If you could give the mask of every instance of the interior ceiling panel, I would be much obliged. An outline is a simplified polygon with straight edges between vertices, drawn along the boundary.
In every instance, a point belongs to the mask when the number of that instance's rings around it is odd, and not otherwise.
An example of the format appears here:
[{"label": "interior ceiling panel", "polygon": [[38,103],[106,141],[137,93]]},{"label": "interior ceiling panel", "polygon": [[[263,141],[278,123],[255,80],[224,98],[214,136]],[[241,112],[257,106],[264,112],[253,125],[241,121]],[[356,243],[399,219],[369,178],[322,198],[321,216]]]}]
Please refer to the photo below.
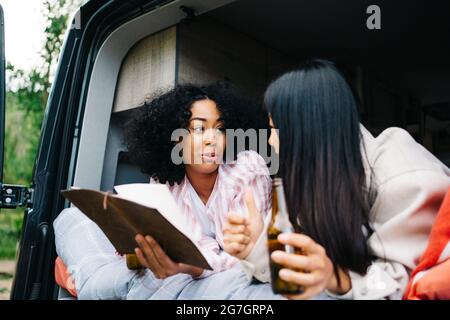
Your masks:
[{"label": "interior ceiling panel", "polygon": [[370,30],[366,28],[367,7],[371,2],[359,0],[334,1],[330,0],[279,0],[275,1],[263,0],[240,0],[210,13],[214,18],[270,46],[299,59],[314,57],[328,58],[342,63],[361,64],[371,67],[384,75],[389,75],[390,81],[395,81],[401,86],[419,93],[425,103],[431,103],[450,100],[450,1],[424,1],[388,0],[375,2],[381,9],[381,30]]}]

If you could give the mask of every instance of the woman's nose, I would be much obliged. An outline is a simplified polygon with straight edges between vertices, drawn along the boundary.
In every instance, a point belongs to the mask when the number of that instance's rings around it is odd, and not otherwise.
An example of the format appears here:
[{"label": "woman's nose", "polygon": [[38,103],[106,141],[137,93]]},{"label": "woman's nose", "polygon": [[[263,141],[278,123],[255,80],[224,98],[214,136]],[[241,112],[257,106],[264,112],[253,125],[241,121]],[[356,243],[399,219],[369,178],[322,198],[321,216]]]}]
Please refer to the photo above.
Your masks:
[{"label": "woman's nose", "polygon": [[209,145],[210,144],[215,144],[216,142],[217,136],[216,138],[216,133],[214,129],[208,129],[204,131],[203,139],[204,143]]}]

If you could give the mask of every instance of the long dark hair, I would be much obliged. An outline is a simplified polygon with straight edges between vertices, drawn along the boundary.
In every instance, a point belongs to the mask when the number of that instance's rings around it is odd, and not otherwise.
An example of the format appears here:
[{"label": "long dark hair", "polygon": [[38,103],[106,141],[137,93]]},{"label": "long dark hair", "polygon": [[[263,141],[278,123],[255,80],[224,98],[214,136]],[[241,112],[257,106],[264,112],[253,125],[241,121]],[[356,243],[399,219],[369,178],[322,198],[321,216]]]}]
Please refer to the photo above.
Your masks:
[{"label": "long dark hair", "polygon": [[344,270],[351,270],[364,275],[370,263],[370,259],[363,227],[368,225],[369,206],[368,201],[368,191],[365,187],[365,174],[362,159],[362,145],[356,100],[348,83],[332,63],[324,60],[313,60],[305,63],[300,69],[286,73],[271,83],[265,94],[264,103],[273,120],[275,127],[279,130],[280,146],[280,164],[279,175],[283,177],[288,207],[292,221],[298,230],[306,234],[323,246],[334,265],[336,275],[338,266]]}]

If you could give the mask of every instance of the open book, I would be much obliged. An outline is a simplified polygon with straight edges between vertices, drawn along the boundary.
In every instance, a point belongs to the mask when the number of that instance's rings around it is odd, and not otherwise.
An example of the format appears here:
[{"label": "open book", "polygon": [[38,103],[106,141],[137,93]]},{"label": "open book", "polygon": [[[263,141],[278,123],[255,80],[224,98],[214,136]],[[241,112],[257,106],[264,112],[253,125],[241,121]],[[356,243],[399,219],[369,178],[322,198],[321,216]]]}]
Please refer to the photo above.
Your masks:
[{"label": "open book", "polygon": [[138,245],[135,240],[136,234],[148,235],[152,236],[166,253],[173,261],[212,270],[206,259],[201,252],[200,248],[193,242],[188,228],[188,224],[180,210],[167,186],[163,184],[134,183],[116,186],[114,188],[117,194],[87,189],[82,189],[73,187],[69,190],[62,190],[61,194],[78,208],[87,216],[96,223],[109,239],[119,254],[131,254]]}]

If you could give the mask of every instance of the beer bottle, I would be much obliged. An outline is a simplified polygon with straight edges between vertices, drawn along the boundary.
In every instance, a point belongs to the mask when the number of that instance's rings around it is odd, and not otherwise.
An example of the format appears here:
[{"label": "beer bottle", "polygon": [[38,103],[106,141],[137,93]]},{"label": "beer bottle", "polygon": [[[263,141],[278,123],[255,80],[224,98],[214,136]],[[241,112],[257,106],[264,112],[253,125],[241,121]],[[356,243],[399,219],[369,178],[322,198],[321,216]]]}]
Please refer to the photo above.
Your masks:
[{"label": "beer bottle", "polygon": [[141,269],[143,268],[138,259],[136,255],[137,254],[126,254],[126,262],[128,269],[132,270],[136,270]]},{"label": "beer bottle", "polygon": [[282,178],[274,178],[272,184],[272,215],[271,222],[268,228],[268,244],[270,265],[271,279],[273,292],[279,294],[301,294],[303,290],[302,286],[287,282],[279,278],[279,271],[284,267],[276,263],[270,258],[270,254],[275,251],[278,250],[284,251],[290,253],[296,253],[301,254],[300,250],[296,250],[291,246],[281,244],[277,239],[279,234],[284,233],[293,233],[294,229],[289,219],[284,192]]}]

